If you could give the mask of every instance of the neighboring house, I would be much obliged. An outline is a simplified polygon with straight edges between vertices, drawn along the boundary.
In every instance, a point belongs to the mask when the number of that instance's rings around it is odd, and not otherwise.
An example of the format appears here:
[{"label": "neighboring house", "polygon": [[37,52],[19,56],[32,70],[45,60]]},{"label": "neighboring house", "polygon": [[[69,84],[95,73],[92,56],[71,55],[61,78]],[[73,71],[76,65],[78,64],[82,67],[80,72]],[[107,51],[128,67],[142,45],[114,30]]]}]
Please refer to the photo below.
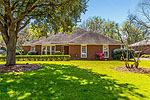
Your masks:
[{"label": "neighboring house", "polygon": [[71,59],[82,59],[95,60],[96,58],[94,54],[95,53],[103,53],[105,54],[105,58],[111,59],[112,57],[112,50],[115,49],[120,48],[121,44],[120,42],[116,41],[105,36],[99,33],[92,32],[90,31],[86,31],[80,28],[74,28],[74,33],[73,31],[70,37],[69,35],[61,32],[55,35],[51,34],[46,38],[46,37],[41,38],[37,40],[34,40],[24,44],[24,52],[32,51],[36,51],[41,55],[51,55],[55,53],[56,51],[60,51],[62,54],[66,55],[70,55],[71,57]]},{"label": "neighboring house", "polygon": [[147,39],[139,42],[133,43],[135,44],[130,45],[131,48],[137,51],[142,51],[142,54],[150,54],[150,39]]}]

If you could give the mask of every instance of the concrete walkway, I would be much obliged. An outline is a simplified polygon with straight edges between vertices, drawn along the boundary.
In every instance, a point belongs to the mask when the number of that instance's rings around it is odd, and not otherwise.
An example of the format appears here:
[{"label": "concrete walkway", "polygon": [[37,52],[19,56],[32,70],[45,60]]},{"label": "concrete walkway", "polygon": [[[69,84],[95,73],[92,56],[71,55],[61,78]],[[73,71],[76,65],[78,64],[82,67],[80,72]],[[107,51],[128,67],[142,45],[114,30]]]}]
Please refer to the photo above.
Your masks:
[{"label": "concrete walkway", "polygon": [[145,60],[150,61],[150,58],[140,58],[140,60]]}]

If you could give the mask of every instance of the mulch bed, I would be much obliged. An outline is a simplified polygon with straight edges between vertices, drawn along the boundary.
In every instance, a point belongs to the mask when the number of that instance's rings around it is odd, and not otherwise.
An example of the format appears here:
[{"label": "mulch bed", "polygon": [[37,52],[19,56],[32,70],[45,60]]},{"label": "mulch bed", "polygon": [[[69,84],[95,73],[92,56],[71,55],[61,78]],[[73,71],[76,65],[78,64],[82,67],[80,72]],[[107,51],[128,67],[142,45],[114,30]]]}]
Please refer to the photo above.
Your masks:
[{"label": "mulch bed", "polygon": [[36,70],[44,68],[45,67],[37,64],[18,64],[11,66],[5,66],[4,64],[0,64],[0,73],[4,73],[13,72],[18,72],[29,71]]},{"label": "mulch bed", "polygon": [[150,68],[140,68],[142,67],[138,68],[132,68],[120,67],[116,67],[113,69],[118,70],[122,72],[126,72],[139,73],[146,74],[150,74]]}]

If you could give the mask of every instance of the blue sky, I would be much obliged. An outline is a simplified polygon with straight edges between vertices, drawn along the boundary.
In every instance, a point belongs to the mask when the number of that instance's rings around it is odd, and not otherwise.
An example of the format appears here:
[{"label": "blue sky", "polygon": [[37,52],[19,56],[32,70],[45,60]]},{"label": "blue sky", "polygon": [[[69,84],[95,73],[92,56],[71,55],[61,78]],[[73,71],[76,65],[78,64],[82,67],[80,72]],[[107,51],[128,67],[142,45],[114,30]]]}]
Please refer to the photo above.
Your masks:
[{"label": "blue sky", "polygon": [[112,21],[114,21],[120,24],[122,24],[127,18],[128,12],[131,11],[129,12],[134,12],[137,6],[137,4],[142,0],[89,0],[88,4],[89,8],[88,6],[88,10],[84,15],[83,13],[81,17],[82,21],[83,21],[89,18],[89,17],[96,16],[101,16],[103,18],[108,19]]}]

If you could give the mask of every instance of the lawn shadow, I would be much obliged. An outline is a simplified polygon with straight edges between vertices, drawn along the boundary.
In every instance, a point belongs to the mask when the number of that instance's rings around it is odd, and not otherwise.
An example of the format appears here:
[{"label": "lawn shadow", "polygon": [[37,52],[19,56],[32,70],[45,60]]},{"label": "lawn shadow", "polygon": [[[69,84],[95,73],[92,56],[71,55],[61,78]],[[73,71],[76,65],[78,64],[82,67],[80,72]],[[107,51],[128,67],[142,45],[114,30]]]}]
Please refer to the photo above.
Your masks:
[{"label": "lawn shadow", "polygon": [[105,74],[101,74],[93,72],[89,70],[83,69],[78,68],[77,66],[69,65],[46,64],[42,65],[46,68],[34,71],[18,73],[14,73],[0,74],[0,99],[9,100],[9,99],[14,100],[20,99],[29,100],[119,100],[117,99],[125,100],[129,100],[131,99],[127,96],[137,96],[135,97],[141,99],[147,97],[143,95],[136,92],[137,89],[134,85],[125,83],[126,84],[117,83],[116,80],[112,79]]}]

